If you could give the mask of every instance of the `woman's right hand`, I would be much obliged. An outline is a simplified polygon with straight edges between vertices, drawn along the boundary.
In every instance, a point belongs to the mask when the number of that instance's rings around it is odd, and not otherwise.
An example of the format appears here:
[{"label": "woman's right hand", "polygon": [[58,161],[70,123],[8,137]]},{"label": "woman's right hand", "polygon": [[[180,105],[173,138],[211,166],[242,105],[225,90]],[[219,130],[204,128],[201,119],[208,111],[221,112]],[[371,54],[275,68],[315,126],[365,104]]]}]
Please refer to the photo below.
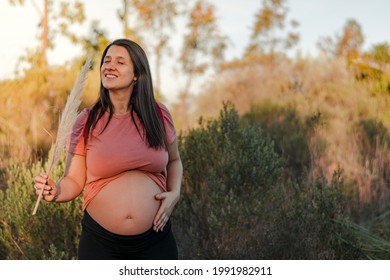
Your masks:
[{"label": "woman's right hand", "polygon": [[35,183],[34,187],[36,191],[38,197],[41,192],[42,188],[44,188],[42,195],[42,199],[49,202],[55,201],[58,190],[55,182],[52,181],[46,173],[41,173],[40,175],[35,177],[34,179]]}]

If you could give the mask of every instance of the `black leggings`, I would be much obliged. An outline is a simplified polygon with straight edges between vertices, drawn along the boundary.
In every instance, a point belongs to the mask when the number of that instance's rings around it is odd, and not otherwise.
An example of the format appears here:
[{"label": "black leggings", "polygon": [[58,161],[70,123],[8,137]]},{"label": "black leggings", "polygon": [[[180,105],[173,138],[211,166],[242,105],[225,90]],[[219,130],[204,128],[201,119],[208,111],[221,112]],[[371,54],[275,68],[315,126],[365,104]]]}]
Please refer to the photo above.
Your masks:
[{"label": "black leggings", "polygon": [[78,252],[78,260],[134,260],[138,259],[143,260],[178,259],[178,254],[176,242],[172,232],[170,220],[165,226],[163,231],[155,232],[152,228],[143,233],[135,235],[121,235],[110,232],[101,226],[85,211],[82,221],[82,231],[79,243]]}]

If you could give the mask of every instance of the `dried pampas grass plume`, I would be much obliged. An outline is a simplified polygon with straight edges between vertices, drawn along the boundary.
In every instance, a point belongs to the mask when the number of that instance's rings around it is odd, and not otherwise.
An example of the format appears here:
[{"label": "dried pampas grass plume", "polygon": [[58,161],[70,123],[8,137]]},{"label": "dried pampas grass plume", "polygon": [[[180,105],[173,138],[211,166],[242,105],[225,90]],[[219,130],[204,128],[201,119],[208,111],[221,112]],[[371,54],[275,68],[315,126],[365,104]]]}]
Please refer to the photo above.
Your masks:
[{"label": "dried pampas grass plume", "polygon": [[[52,154],[49,167],[47,173],[49,175],[52,169],[58,162],[60,158],[61,154],[72,131],[72,128],[78,114],[78,109],[81,102],[81,98],[83,90],[87,76],[88,71],[92,65],[92,59],[90,56],[85,63],[69,95],[63,111],[60,117],[59,127],[58,128],[56,141],[52,150]],[[42,198],[44,188],[42,188],[37,199],[32,215],[35,215],[39,205],[39,203]]]}]

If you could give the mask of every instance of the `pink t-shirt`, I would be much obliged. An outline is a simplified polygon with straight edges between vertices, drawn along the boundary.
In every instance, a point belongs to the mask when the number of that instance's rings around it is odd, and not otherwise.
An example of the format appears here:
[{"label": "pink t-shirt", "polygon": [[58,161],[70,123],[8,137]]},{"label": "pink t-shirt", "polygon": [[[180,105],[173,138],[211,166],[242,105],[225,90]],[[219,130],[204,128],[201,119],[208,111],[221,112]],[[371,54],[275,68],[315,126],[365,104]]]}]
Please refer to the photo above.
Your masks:
[{"label": "pink t-shirt", "polygon": [[[123,172],[131,170],[138,170],[143,172],[153,180],[162,191],[167,191],[166,181],[167,173],[166,168],[168,161],[168,152],[164,149],[159,149],[149,148],[143,139],[146,139],[144,130],[136,113],[134,113],[134,118],[143,137],[141,137],[129,114],[119,116],[113,115],[108,125],[102,133],[101,132],[105,125],[109,116],[108,111],[100,119],[86,145],[84,139],[84,129],[89,111],[85,108],[77,118],[67,146],[67,151],[74,154],[86,156],[87,176],[84,192],[84,204],[83,208],[85,209],[98,192],[110,182],[121,176]],[[171,115],[165,106],[159,103],[160,108],[163,116],[165,132],[167,137],[168,144],[172,144],[176,137],[176,133]]]}]

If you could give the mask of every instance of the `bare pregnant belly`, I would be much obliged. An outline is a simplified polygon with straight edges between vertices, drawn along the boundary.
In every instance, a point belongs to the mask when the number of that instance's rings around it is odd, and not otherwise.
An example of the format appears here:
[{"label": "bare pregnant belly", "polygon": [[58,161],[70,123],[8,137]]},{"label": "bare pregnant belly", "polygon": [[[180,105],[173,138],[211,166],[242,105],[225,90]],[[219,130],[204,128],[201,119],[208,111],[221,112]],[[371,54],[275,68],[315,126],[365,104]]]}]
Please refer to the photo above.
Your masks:
[{"label": "bare pregnant belly", "polygon": [[118,178],[106,185],[96,196],[86,208],[91,217],[104,228],[114,233],[124,235],[132,235],[142,233],[146,231],[152,227],[153,221],[161,203],[153,197],[161,192],[157,185],[146,175],[139,171],[128,171]]}]

